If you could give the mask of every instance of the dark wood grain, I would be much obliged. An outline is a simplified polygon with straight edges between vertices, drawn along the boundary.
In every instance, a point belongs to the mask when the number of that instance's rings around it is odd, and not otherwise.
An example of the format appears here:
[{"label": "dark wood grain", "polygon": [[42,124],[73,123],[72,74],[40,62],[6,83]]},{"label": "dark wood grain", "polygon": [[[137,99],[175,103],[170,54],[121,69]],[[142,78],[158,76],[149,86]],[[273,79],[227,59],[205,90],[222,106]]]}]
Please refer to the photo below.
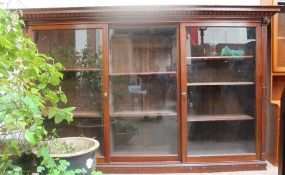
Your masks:
[{"label": "dark wood grain", "polygon": [[172,21],[184,19],[188,20],[196,16],[205,17],[214,16],[215,18],[220,17],[231,17],[233,18],[238,16],[239,18],[243,17],[254,18],[265,16],[270,16],[279,11],[280,11],[280,7],[274,6],[209,6],[130,6],[126,7],[120,6],[112,6],[110,7],[92,7],[70,8],[42,9],[27,9],[23,10],[23,18],[31,24],[36,21],[42,20],[51,21],[55,21],[59,19],[69,21],[83,20],[109,21],[122,21],[132,20],[141,21],[160,21],[165,20]]},{"label": "dark wood grain", "polygon": [[272,164],[276,166],[278,166],[278,158],[279,146],[278,148],[279,142],[279,135],[280,117],[280,105],[274,104],[271,103],[270,108],[270,115],[268,116],[267,123],[267,131],[266,148],[266,152],[267,160]]},{"label": "dark wood grain", "polygon": [[211,172],[234,171],[238,171],[243,170],[241,171],[258,170],[266,170],[266,161],[243,161],[241,162],[231,162],[209,163],[189,163],[185,164],[181,163],[172,162],[154,163],[156,162],[140,163],[142,164],[136,163],[132,164],[128,163],[122,163],[102,164],[98,164],[97,169],[102,171],[105,173],[121,173],[119,174],[142,173],[199,173],[203,172],[206,173]]},{"label": "dark wood grain", "polygon": [[[102,65],[103,69],[102,74],[103,78],[102,79],[103,86],[102,84],[102,91],[103,98],[102,96],[103,102],[103,113],[104,117],[103,122],[104,126],[103,129],[103,133],[105,160],[106,162],[110,162],[110,153],[111,155],[110,146],[110,126],[109,107],[109,100],[108,96],[109,88],[109,71],[108,54],[109,56],[108,47],[108,25],[106,24],[102,26],[103,32],[103,46],[102,51],[103,49],[102,56]],[[104,97],[104,94],[107,94],[107,97]]]}]

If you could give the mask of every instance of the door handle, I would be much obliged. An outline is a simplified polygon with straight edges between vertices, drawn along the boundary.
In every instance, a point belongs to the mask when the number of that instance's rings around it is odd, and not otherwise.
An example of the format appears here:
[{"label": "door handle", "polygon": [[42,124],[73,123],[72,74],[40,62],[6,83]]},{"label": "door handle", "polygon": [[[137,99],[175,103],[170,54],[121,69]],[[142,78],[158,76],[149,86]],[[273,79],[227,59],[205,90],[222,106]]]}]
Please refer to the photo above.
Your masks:
[{"label": "door handle", "polygon": [[185,92],[181,92],[181,98],[186,98],[187,97],[187,93]]},{"label": "door handle", "polygon": [[108,98],[108,93],[106,92],[103,93],[103,98],[106,99]]}]

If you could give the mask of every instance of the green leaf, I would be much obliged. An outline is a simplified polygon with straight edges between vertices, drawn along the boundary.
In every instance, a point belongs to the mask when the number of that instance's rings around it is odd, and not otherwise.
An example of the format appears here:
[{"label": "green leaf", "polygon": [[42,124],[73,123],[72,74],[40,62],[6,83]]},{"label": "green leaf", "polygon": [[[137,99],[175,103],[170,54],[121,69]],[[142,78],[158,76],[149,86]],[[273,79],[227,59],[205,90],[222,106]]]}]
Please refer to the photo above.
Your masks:
[{"label": "green leaf", "polygon": [[8,76],[8,72],[2,69],[0,69],[0,74],[1,74],[7,77]]},{"label": "green leaf", "polygon": [[27,141],[33,145],[36,145],[37,141],[37,137],[36,137],[35,133],[32,132],[28,130],[26,130],[25,133],[25,137]]},{"label": "green leaf", "polygon": [[13,48],[13,44],[3,36],[0,36],[0,44],[5,47],[9,49],[12,49]]},{"label": "green leaf", "polygon": [[42,83],[38,85],[39,90],[40,89],[44,89],[46,86],[46,84],[44,83]]},{"label": "green leaf", "polygon": [[49,82],[50,83],[53,85],[58,85],[60,81],[61,80],[57,77],[55,76],[51,76],[53,77],[50,77]]},{"label": "green leaf", "polygon": [[37,172],[40,173],[46,169],[42,166],[38,166],[37,168]]},{"label": "green leaf", "polygon": [[67,102],[67,98],[65,94],[61,93],[60,96],[62,102],[66,104]]},{"label": "green leaf", "polygon": [[77,108],[75,107],[69,107],[62,109],[67,112],[71,112],[75,110]]},{"label": "green leaf", "polygon": [[47,99],[51,102],[53,106],[57,106],[55,105],[59,102],[59,98],[55,92],[51,91],[50,90],[46,96]]},{"label": "green leaf", "polygon": [[58,113],[55,116],[55,123],[58,124],[62,122],[64,120],[66,120],[69,124],[72,120],[73,122],[73,116],[72,111],[76,108],[74,107],[68,107],[70,108],[59,109]]},{"label": "green leaf", "polygon": [[23,78],[25,79],[29,79],[35,77],[39,76],[38,75],[38,71],[37,73],[36,69],[32,68],[30,68],[26,69],[23,73]]},{"label": "green leaf", "polygon": [[48,112],[48,119],[51,119],[52,118],[57,114],[58,110],[59,109],[54,108],[50,108]]}]

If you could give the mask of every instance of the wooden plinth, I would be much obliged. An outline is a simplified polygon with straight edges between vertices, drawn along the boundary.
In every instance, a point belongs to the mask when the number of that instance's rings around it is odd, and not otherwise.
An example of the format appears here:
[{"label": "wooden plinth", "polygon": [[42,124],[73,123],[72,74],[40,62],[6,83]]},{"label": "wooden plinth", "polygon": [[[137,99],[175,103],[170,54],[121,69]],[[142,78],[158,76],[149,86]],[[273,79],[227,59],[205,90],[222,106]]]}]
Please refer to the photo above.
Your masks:
[{"label": "wooden plinth", "polygon": [[105,173],[116,173],[120,174],[139,173],[192,173],[211,172],[234,171],[239,171],[262,170],[266,169],[266,161],[248,161],[246,162],[231,162],[209,163],[190,163],[168,162],[162,162],[158,163],[154,162],[138,163],[118,163],[102,164],[98,164],[96,169],[101,171]]}]

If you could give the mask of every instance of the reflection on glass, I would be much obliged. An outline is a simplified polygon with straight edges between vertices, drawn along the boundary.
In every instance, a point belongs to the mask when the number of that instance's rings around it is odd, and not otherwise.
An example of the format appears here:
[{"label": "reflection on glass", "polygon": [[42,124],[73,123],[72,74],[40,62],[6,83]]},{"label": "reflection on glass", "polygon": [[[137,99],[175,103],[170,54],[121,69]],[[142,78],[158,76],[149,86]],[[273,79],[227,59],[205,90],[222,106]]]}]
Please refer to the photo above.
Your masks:
[{"label": "reflection on glass", "polygon": [[251,153],[255,152],[255,55],[255,28],[244,28],[190,27],[186,29],[187,33],[186,44],[187,61],[188,113],[187,121],[188,127],[188,155],[209,155],[230,154]]},{"label": "reflection on glass", "polygon": [[135,117],[119,117],[113,118],[112,130],[111,147],[113,155],[158,155],[173,154],[177,154],[177,128],[176,117],[170,116],[155,116]]},{"label": "reflection on glass", "polygon": [[75,68],[101,68],[102,48],[102,29],[83,29],[81,30],[43,30],[35,32],[35,40],[38,45],[38,48],[40,52],[48,54],[52,57],[57,59],[57,61],[61,62],[66,69]]},{"label": "reflection on glass", "polygon": [[[100,155],[103,155],[102,119],[101,93],[102,87],[102,74],[101,70],[102,62],[102,29],[82,29],[78,30],[45,30],[35,31],[35,41],[38,46],[39,52],[47,54],[55,58],[56,62],[61,62],[66,69],[62,70],[64,77],[61,86],[63,91],[68,98],[68,104],[60,104],[60,107],[72,106],[76,107],[76,111],[74,113],[75,117],[75,121],[69,125],[66,123],[56,126],[60,137],[71,136],[79,136],[94,137],[98,139],[100,143]],[[56,127],[49,123],[50,128]]]},{"label": "reflection on glass", "polygon": [[64,75],[64,81],[63,81],[61,86],[63,91],[67,96],[69,100],[68,101],[67,106],[76,106],[76,111],[96,111],[101,112],[101,87],[102,83],[101,78],[101,71],[95,71],[93,72],[87,71],[85,72],[65,72]]},{"label": "reflection on glass", "polygon": [[169,112],[176,113],[176,75],[166,75],[144,76],[138,76],[132,75],[130,76],[114,76],[110,77],[111,97],[111,113],[115,114],[116,113],[132,111],[136,111],[145,112],[149,113],[158,111],[158,113]]},{"label": "reflection on glass", "polygon": [[110,114],[114,123],[112,126],[111,144],[112,148],[112,154],[117,155],[148,155],[171,154],[177,154],[177,125],[176,120],[177,116],[176,95],[176,27],[151,27],[145,28],[141,27],[131,28],[124,28],[118,27],[110,30],[110,58],[109,62],[110,80]]}]

